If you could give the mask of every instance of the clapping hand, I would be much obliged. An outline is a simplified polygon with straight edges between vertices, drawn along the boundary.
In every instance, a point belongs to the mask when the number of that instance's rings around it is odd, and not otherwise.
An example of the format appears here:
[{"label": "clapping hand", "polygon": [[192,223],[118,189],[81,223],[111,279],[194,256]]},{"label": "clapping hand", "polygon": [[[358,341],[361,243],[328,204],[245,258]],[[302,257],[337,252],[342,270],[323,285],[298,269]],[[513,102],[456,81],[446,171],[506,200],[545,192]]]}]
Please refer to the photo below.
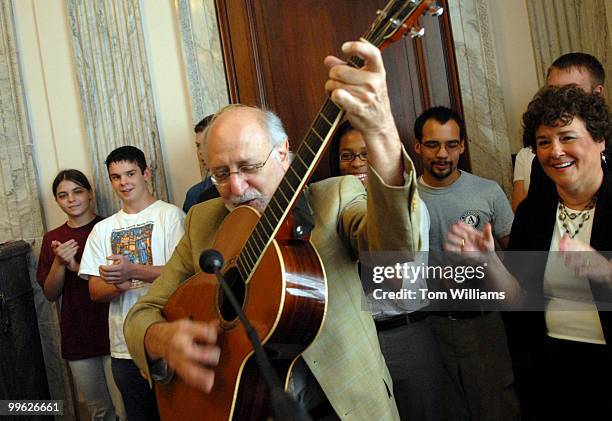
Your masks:
[{"label": "clapping hand", "polygon": [[480,253],[493,252],[495,248],[494,238],[492,232],[492,228],[490,223],[486,223],[482,232],[463,222],[459,222],[452,225],[446,236],[446,241],[444,245],[444,250],[461,254],[478,252]]},{"label": "clapping hand", "polygon": [[589,245],[578,240],[570,238],[566,233],[559,242],[559,250],[563,258],[566,265],[573,270],[577,276],[584,277],[604,283],[612,283],[612,263]]},{"label": "clapping hand", "polygon": [[77,252],[79,248],[78,243],[73,239],[71,239],[63,243],[54,239],[51,243],[51,247],[56,257],[61,265],[66,267],[70,270],[74,272],[78,272],[79,266],[75,258]]}]

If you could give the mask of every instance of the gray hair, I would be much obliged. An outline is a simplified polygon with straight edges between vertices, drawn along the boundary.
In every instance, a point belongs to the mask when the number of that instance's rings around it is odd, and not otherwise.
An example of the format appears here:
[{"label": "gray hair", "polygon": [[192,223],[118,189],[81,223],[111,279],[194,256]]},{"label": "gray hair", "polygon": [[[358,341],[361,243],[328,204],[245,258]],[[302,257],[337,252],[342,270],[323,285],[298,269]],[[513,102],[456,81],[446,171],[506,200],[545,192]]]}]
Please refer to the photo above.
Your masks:
[{"label": "gray hair", "polygon": [[[206,128],[204,130],[204,134],[202,138],[202,150],[205,151],[205,146],[208,140],[209,130],[220,116],[229,111],[236,109],[250,109],[256,111],[258,116],[259,122],[261,126],[268,135],[268,139],[271,145],[275,150],[282,145],[288,136],[280,119],[273,111],[264,109],[257,107],[241,104],[231,104],[222,108],[216,112]],[[278,156],[275,152],[274,154],[278,159]]]}]

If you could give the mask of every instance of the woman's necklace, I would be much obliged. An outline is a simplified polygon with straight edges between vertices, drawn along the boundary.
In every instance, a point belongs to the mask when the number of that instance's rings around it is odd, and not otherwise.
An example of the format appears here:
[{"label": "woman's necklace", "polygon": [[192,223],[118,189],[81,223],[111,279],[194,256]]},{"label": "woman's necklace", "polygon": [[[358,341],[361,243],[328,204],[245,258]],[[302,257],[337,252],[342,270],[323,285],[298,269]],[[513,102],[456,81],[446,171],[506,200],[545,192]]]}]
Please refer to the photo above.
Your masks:
[{"label": "woman's necklace", "polygon": [[[584,208],[580,211],[576,213],[569,212],[563,202],[563,199],[559,198],[559,212],[558,217],[565,231],[569,236],[570,238],[574,238],[579,232],[586,221],[590,219],[590,211],[595,207],[597,199],[597,194],[595,194]],[[578,226],[572,234],[571,229],[574,225],[570,223],[574,220],[579,220]],[[570,224],[573,226],[570,229]]]}]

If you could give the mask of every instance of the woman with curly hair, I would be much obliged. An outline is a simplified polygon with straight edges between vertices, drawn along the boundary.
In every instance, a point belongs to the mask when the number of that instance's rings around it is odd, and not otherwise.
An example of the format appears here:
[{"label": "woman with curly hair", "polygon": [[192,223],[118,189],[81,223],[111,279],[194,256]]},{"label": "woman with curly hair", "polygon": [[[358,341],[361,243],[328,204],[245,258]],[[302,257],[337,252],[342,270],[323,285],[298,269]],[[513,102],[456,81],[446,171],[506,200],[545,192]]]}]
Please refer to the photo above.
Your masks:
[{"label": "woman with curly hair", "polygon": [[[505,267],[493,253],[488,253],[490,281],[497,288],[503,288],[514,309],[543,310],[515,313],[509,319],[508,327],[517,387],[526,419],[556,419],[576,415],[583,419],[592,419],[603,414],[612,414],[612,401],[609,397],[612,387],[612,313],[607,312],[612,306],[612,263],[600,253],[612,251],[612,174],[603,151],[611,137],[612,125],[609,109],[602,97],[586,93],[575,85],[542,89],[534,98],[523,116],[524,138],[528,146],[532,146],[548,180],[538,189],[530,191],[526,200],[518,207],[510,236],[509,251],[529,252],[507,257]],[[447,250],[461,253],[494,251],[490,226],[481,233],[465,225],[456,224],[447,237]]]}]

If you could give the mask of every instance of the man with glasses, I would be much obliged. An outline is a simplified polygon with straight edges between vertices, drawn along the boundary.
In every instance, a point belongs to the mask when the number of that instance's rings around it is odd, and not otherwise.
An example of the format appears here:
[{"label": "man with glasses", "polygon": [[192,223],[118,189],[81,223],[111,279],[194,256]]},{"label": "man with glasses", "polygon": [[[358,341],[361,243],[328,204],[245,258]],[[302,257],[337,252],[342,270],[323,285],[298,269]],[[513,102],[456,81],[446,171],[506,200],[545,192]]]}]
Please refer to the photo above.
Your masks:
[{"label": "man with glasses", "polygon": [[[418,190],[428,209],[431,218],[430,237],[430,254],[429,265],[447,264],[441,255],[446,233],[453,223],[462,222],[480,230],[488,223],[492,223],[494,236],[502,247],[506,248],[513,219],[513,215],[508,200],[498,184],[458,169],[459,160],[465,149],[465,126],[460,116],[451,109],[439,106],[429,109],[418,117],[415,123],[415,150],[422,160],[424,173],[418,180]],[[431,320],[434,333],[440,346],[445,374],[443,384],[443,419],[462,420],[495,420],[516,419],[519,414],[518,404],[513,388],[513,375],[504,327],[499,313],[482,311],[452,311],[448,312],[435,312]]]},{"label": "man with glasses", "polygon": [[[361,307],[364,299],[356,262],[360,250],[385,250],[408,251],[418,249],[420,242],[418,227],[420,210],[416,201],[416,179],[412,163],[403,149],[390,111],[383,64],[379,50],[370,44],[360,41],[344,43],[342,51],[349,56],[358,55],[364,59],[364,67],[355,70],[336,57],[327,57],[324,62],[330,69],[326,88],[334,102],[347,111],[348,118],[363,134],[368,150],[369,171],[367,200],[362,184],[353,177],[332,178],[310,186],[305,195],[312,210],[315,223],[311,238],[321,257],[328,281],[328,304],[325,323],[312,344],[293,367],[289,390],[315,419],[372,420],[389,420],[398,418],[389,374],[382,357],[371,315]],[[217,343],[217,324],[186,320],[166,322],[160,310],[180,283],[199,270],[197,260],[202,250],[210,248],[218,227],[229,211],[239,205],[249,205],[262,213],[289,167],[289,142],[280,120],[271,112],[251,107],[235,105],[223,109],[216,114],[207,130],[204,145],[205,158],[221,198],[193,206],[185,222],[185,234],[171,259],[149,293],[131,310],[126,322],[126,337],[134,359],[147,377],[151,376],[150,362],[155,367],[164,360],[184,382],[203,393],[209,392],[215,383],[214,372],[220,353]]]}]

